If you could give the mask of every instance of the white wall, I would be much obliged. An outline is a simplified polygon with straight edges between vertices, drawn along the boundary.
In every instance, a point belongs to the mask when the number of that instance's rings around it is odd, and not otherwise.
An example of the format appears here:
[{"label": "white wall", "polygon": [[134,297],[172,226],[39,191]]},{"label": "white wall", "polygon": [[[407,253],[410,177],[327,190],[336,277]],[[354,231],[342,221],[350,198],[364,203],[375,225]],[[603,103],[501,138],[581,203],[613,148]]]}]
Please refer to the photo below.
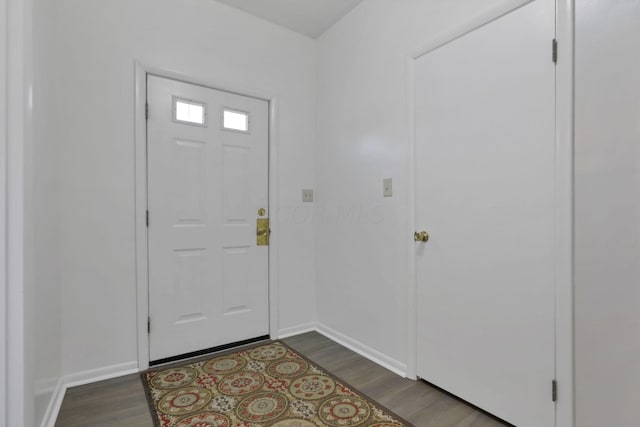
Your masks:
[{"label": "white wall", "polygon": [[33,0],[33,44],[34,48],[33,101],[34,110],[33,129],[33,187],[34,257],[33,280],[34,285],[33,298],[33,361],[35,404],[35,421],[38,426],[43,420],[61,376],[61,304],[59,274],[59,252],[60,246],[59,223],[59,176],[58,159],[59,143],[56,137],[55,58],[56,11],[55,3],[49,0]]},{"label": "white wall", "polygon": [[277,95],[279,99],[279,147],[281,224],[274,228],[280,240],[279,256],[280,328],[288,328],[313,321],[314,311],[299,301],[312,301],[314,293],[314,232],[310,220],[294,216],[300,204],[300,189],[314,187],[315,103],[315,78],[316,54],[314,41],[210,0],[58,0],[59,28],[57,58],[58,97],[57,114],[61,125],[59,143],[60,175],[60,278],[62,289],[63,370],[65,374],[78,373],[136,361],[136,295],[134,247],[134,61],[179,72],[203,81],[224,82]]},{"label": "white wall", "polygon": [[[318,161],[316,223],[318,321],[339,333],[384,355],[401,370],[407,364],[408,338],[408,249],[411,236],[408,232],[408,179],[410,124],[408,110],[406,57],[445,33],[449,33],[474,18],[492,11],[503,11],[527,2],[519,0],[495,0],[480,2],[472,0],[444,1],[404,0],[366,0],[319,39],[318,76]],[[382,196],[382,178],[393,177],[394,196],[385,200]]]},{"label": "white wall", "polygon": [[637,408],[640,397],[640,276],[640,80],[640,1],[581,0],[576,3],[576,66],[575,253],[576,369],[576,410],[578,427],[594,427],[603,426],[632,427],[638,425]]}]

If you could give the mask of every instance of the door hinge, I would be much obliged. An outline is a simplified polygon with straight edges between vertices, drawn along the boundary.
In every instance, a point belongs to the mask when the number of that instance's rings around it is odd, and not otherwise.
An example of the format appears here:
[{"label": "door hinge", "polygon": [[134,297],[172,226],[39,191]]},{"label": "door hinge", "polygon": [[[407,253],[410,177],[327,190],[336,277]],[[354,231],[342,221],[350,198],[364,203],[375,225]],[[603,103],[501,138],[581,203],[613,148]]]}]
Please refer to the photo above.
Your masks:
[{"label": "door hinge", "polygon": [[150,327],[151,323],[150,317],[148,317],[147,326],[147,330],[148,334],[150,334],[151,326]]},{"label": "door hinge", "polygon": [[553,402],[557,402],[557,382],[556,380],[552,380],[552,400]]},{"label": "door hinge", "polygon": [[149,227],[150,221],[150,217],[149,210],[147,210],[146,213],[146,226]]},{"label": "door hinge", "polygon": [[145,119],[148,120],[149,118],[149,104],[147,103],[145,103]]},{"label": "door hinge", "polygon": [[552,42],[552,60],[554,64],[557,64],[558,60],[558,44],[557,39],[553,39]]}]

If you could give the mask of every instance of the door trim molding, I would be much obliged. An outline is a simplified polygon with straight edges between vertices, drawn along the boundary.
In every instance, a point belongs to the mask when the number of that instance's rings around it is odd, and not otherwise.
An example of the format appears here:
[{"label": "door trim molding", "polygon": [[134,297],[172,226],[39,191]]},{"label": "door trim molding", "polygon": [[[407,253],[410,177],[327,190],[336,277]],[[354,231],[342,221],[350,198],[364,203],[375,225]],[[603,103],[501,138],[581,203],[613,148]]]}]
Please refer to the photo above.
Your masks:
[{"label": "door trim molding", "polygon": [[556,427],[575,427],[574,306],[574,75],[575,65],[574,58],[575,0],[556,0],[556,38],[558,42],[558,62],[556,66],[556,223],[557,230],[556,239],[556,358],[556,379],[558,383],[558,399],[556,407]]},{"label": "door trim molding", "polygon": [[[8,203],[9,194],[8,181],[10,177],[8,173],[9,164],[15,160],[8,158],[9,148],[9,140],[7,131],[8,117],[8,77],[9,73],[8,54],[9,43],[8,30],[0,32],[0,130],[0,180],[0,240],[7,243],[0,244],[0,295],[0,311],[7,314],[9,310],[8,292],[10,283],[6,268],[10,264],[9,255],[15,248],[7,242],[8,222],[10,207]],[[8,338],[9,334],[9,326],[7,315],[3,314],[0,319],[0,425],[6,425],[8,421],[7,407],[10,407],[8,400],[9,390],[15,390],[16,384],[8,382],[7,371],[9,352]],[[13,16],[9,17],[7,6],[7,0],[0,0],[0,23],[5,30]]]},{"label": "door trim molding", "polygon": [[149,314],[148,279],[148,230],[146,224],[147,195],[146,120],[145,116],[146,92],[146,75],[150,74],[260,99],[269,102],[269,132],[268,137],[269,151],[268,155],[269,183],[269,209],[270,225],[273,232],[270,238],[269,253],[269,333],[272,338],[278,337],[278,252],[279,240],[278,235],[279,213],[278,162],[278,144],[279,138],[278,125],[279,107],[278,96],[270,92],[245,86],[236,82],[218,81],[205,77],[134,61],[134,131],[135,165],[135,229],[137,333],[137,350],[138,368],[141,372],[149,368],[149,342],[147,330],[147,321]]},{"label": "door trim molding", "polygon": [[33,106],[30,101],[33,87],[33,52],[32,27],[33,5],[31,0],[0,0],[0,21],[4,27],[0,39],[0,220],[0,242],[0,309],[2,313],[0,321],[0,413],[0,425],[24,427],[35,423],[33,389],[32,385],[34,361],[28,357],[32,348],[30,344],[33,322],[31,315],[33,276],[31,270],[33,266],[33,223],[31,214],[33,191],[30,186],[33,179],[32,150],[32,124]]},{"label": "door trim molding", "polygon": [[[555,253],[556,264],[555,287],[556,291],[555,358],[556,379],[559,385],[555,427],[575,427],[574,343],[573,268],[573,184],[574,134],[574,22],[575,0],[556,0],[556,37],[559,43],[559,59],[556,69],[556,159],[555,189],[556,197],[556,230]],[[481,15],[452,31],[438,35],[406,56],[406,92],[409,133],[409,149],[408,168],[409,172],[407,238],[408,243],[407,328],[407,378],[417,379],[417,287],[415,245],[411,237],[416,229],[415,206],[416,192],[415,137],[415,63],[418,58],[454,40],[536,0],[520,0],[517,5],[495,8]],[[549,394],[551,399],[551,377]]]}]

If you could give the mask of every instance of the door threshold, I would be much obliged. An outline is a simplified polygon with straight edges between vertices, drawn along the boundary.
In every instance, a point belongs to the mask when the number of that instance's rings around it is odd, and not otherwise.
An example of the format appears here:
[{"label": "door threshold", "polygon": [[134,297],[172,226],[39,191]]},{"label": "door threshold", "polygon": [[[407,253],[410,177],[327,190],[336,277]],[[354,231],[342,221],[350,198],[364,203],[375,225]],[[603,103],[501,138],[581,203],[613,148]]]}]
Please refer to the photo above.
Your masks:
[{"label": "door threshold", "polygon": [[265,335],[259,337],[248,339],[210,348],[188,353],[152,361],[149,362],[149,366],[152,367],[177,362],[209,355],[230,349],[236,348],[263,341],[267,341],[271,339],[269,335]]}]

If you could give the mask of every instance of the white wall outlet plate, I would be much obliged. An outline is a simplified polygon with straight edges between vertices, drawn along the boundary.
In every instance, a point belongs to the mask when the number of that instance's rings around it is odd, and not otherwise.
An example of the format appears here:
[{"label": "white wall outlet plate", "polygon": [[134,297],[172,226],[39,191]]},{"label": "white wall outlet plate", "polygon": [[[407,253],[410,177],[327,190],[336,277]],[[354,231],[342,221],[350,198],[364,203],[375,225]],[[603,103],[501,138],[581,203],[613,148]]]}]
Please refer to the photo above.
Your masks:
[{"label": "white wall outlet plate", "polygon": [[314,190],[312,189],[303,189],[302,192],[302,202],[307,203],[313,202],[314,200]]},{"label": "white wall outlet plate", "polygon": [[393,193],[392,180],[392,178],[385,178],[387,179],[383,179],[383,196],[386,197],[392,197]]}]

